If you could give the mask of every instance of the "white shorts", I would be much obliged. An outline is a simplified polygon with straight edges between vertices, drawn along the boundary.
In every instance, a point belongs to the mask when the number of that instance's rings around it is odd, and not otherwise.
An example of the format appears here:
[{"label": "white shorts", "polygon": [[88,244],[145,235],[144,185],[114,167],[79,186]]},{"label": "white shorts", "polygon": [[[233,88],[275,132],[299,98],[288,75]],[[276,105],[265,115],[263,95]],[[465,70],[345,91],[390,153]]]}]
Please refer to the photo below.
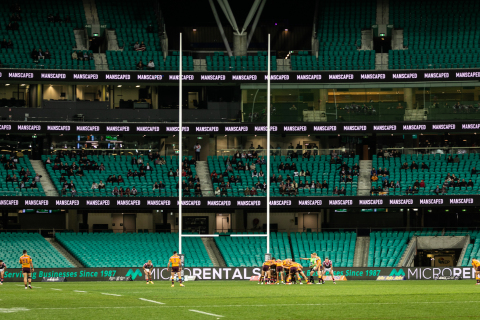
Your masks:
[{"label": "white shorts", "polygon": [[143,271],[145,272],[144,273],[147,275],[151,274],[151,271],[147,269]]},{"label": "white shorts", "polygon": [[2,273],[6,270],[4,268],[2,269],[0,269],[0,273]]},{"label": "white shorts", "polygon": [[323,269],[324,273],[327,273],[327,271],[330,275],[332,272],[331,273],[331,268],[325,268]]}]

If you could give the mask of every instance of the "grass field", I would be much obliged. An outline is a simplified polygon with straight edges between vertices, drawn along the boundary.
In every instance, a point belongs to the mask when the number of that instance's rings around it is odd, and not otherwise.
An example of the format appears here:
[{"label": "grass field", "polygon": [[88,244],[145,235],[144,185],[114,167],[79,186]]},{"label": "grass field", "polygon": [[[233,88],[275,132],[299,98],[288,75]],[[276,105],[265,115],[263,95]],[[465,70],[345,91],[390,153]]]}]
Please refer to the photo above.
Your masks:
[{"label": "grass field", "polygon": [[34,290],[25,290],[22,283],[5,283],[0,288],[0,318],[11,319],[134,319],[144,318],[167,319],[316,319],[413,319],[478,318],[479,314],[480,286],[476,286],[474,281],[465,280],[461,281],[394,281],[390,282],[362,281],[339,282],[335,285],[329,281],[324,285],[259,285],[255,282],[241,281],[207,281],[187,282],[185,287],[179,287],[178,282],[173,289],[167,281],[158,281],[153,285],[147,285],[143,282],[77,282],[55,283],[34,283]]}]

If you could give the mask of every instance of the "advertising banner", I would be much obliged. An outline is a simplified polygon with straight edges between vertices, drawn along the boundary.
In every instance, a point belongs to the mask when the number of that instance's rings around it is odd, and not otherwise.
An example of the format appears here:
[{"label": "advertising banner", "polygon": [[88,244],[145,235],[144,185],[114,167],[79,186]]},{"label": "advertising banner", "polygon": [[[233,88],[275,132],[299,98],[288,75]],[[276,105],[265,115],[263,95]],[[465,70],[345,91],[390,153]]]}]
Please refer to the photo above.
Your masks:
[{"label": "advertising banner", "polygon": [[[413,134],[428,132],[475,132],[480,130],[480,121],[456,120],[448,121],[383,122],[382,121],[357,123],[359,122],[324,123],[274,122],[270,127],[270,131],[274,134],[329,134],[382,133]],[[41,122],[32,121],[27,122],[19,121],[11,121],[0,124],[0,132],[13,133],[29,133],[74,134],[78,135],[91,134],[142,134],[157,135],[174,134],[180,130],[177,123],[159,123],[145,122],[140,124],[126,123],[113,123],[89,122],[75,123],[71,122],[63,123],[45,121]],[[216,135],[231,134],[266,134],[266,126],[258,123],[218,123],[211,125],[201,123],[189,123],[182,126],[182,132],[187,135],[210,134]]]},{"label": "advertising banner", "polygon": [[[370,209],[396,207],[420,208],[425,207],[430,208],[448,206],[480,206],[480,195],[447,195],[441,196],[419,195],[411,195],[407,196],[373,196],[369,197],[347,196],[286,197],[270,197],[270,208],[303,210],[307,209],[338,208],[344,209],[353,208],[366,208]],[[5,196],[0,198],[0,208],[34,209],[38,208],[45,209],[107,209],[172,209],[178,208],[178,198],[170,197],[54,197],[11,197]],[[266,207],[266,197],[259,196],[250,198],[232,197],[224,197],[220,198],[210,197],[187,198],[181,202],[184,208],[207,209],[239,209],[256,208],[260,209]]]},{"label": "advertising banner", "polygon": [[[273,84],[278,83],[351,83],[360,82],[364,83],[389,82],[448,81],[455,81],[476,80],[480,79],[480,69],[466,69],[444,70],[396,70],[362,71],[308,71],[274,72],[270,75],[270,79]],[[151,83],[157,85],[172,83],[178,83],[179,79],[178,71],[113,71],[48,70],[28,69],[0,69],[0,80],[40,82],[73,82],[96,83],[100,82],[117,83]],[[182,80],[189,83],[212,83],[216,84],[227,83],[266,83],[268,77],[266,72],[211,72],[206,71],[202,72],[187,72],[182,75]]]},{"label": "advertising banner", "polygon": [[[434,267],[400,268],[384,268],[368,267],[366,268],[335,268],[334,273],[334,277],[345,277],[349,280],[377,280],[378,276],[393,277],[405,277],[405,280],[435,280],[441,277],[455,277],[465,279],[475,279],[475,273],[473,267]],[[44,278],[65,278],[68,282],[73,281],[108,281],[113,278],[123,279],[130,278],[134,281],[144,281],[144,275],[140,266],[130,268],[80,268],[36,269],[32,276],[32,280],[38,282]],[[198,281],[207,280],[243,280],[248,281],[254,276],[261,276],[261,267],[191,267],[186,267],[184,270],[185,277],[195,277]],[[23,275],[21,269],[7,269],[4,276],[5,282],[23,282]],[[163,268],[154,268],[152,275],[154,280],[159,281],[163,280],[167,281],[170,280],[171,273]],[[305,270],[306,277],[310,276],[309,270]],[[316,279],[317,275],[315,272],[314,276]],[[330,275],[326,276],[331,279]]]}]

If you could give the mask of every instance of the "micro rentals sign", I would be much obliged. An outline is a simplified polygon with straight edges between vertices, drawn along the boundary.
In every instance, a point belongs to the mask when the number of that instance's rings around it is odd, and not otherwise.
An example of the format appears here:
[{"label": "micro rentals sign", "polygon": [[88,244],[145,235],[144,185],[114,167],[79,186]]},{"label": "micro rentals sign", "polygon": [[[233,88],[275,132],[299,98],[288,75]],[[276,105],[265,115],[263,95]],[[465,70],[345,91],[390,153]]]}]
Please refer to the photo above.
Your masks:
[{"label": "micro rentals sign", "polygon": [[[344,276],[349,280],[376,280],[380,276],[391,277],[400,276],[404,276],[406,280],[434,280],[439,277],[457,277],[467,280],[471,280],[475,279],[475,270],[471,267],[438,267],[440,268],[426,267],[396,268],[378,268],[374,267],[360,268],[356,268],[334,267],[334,276]],[[61,268],[55,269],[37,268],[32,274],[32,281],[41,281],[43,277],[65,277],[69,281],[108,281],[110,277],[130,277],[135,281],[144,281],[143,271],[141,267],[122,268],[116,268]],[[259,276],[262,268],[258,267],[187,267],[184,270],[184,276],[196,276],[196,280],[248,280],[253,276]],[[4,276],[5,282],[23,282],[23,275],[21,269],[7,269]],[[154,280],[170,280],[171,272],[167,271],[166,267],[158,267],[153,269],[152,276]],[[307,276],[310,276],[309,270],[304,270]],[[314,273],[314,278],[318,275]]]}]

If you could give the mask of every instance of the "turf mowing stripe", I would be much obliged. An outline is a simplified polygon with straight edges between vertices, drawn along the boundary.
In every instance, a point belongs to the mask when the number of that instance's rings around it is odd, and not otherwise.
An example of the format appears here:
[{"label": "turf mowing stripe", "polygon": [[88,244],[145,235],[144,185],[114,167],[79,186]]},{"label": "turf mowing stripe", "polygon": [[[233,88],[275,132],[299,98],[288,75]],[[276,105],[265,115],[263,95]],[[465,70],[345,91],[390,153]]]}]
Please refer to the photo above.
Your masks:
[{"label": "turf mowing stripe", "polygon": [[122,295],[115,294],[105,293],[101,293],[102,295],[115,296],[119,297]]},{"label": "turf mowing stripe", "polygon": [[460,304],[469,303],[478,303],[478,299],[474,301],[425,301],[421,302],[415,301],[411,302],[389,303],[342,303],[320,304],[273,304],[251,305],[211,305],[189,306],[176,305],[174,306],[169,305],[155,306],[126,306],[110,307],[106,306],[90,307],[54,308],[31,308],[29,309],[46,310],[60,310],[83,309],[120,309],[143,308],[189,308],[193,307],[198,308],[213,308],[236,307],[280,307],[303,306],[324,306],[347,305],[395,305],[418,304],[447,304],[462,303]]},{"label": "turf mowing stripe", "polygon": [[189,310],[189,311],[198,313],[212,316],[219,317],[223,317],[222,315],[218,315],[209,313],[196,310]]},{"label": "turf mowing stripe", "polygon": [[156,301],[145,299],[143,298],[139,298],[139,300],[146,301],[146,302],[150,302],[158,304],[162,304],[163,305],[164,303]]}]

